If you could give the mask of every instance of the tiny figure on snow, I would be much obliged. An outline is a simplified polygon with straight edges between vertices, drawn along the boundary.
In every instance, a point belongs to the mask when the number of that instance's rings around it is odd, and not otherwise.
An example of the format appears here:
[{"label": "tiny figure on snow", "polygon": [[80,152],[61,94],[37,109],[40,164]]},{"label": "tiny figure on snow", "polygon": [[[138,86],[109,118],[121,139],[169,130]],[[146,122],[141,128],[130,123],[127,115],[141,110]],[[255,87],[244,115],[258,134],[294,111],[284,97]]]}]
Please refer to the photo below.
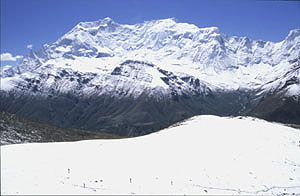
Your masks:
[{"label": "tiny figure on snow", "polygon": [[68,168],[68,174],[70,174],[70,168]]},{"label": "tiny figure on snow", "polygon": [[130,183],[132,183],[132,179],[130,177]]}]

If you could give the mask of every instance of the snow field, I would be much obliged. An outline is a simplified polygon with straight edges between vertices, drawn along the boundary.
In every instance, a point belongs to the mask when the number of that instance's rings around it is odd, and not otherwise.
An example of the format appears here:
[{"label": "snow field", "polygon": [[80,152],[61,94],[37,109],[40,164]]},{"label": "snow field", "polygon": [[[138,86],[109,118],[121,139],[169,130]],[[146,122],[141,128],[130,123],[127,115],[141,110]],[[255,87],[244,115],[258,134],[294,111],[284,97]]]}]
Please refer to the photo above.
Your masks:
[{"label": "snow field", "polygon": [[234,194],[257,195],[291,193],[300,193],[300,131],[295,129],[252,118],[229,118],[213,116],[197,116],[179,125],[145,136],[134,138],[115,140],[95,140],[75,142],[32,144],[9,145],[1,147],[1,193],[6,194]]}]

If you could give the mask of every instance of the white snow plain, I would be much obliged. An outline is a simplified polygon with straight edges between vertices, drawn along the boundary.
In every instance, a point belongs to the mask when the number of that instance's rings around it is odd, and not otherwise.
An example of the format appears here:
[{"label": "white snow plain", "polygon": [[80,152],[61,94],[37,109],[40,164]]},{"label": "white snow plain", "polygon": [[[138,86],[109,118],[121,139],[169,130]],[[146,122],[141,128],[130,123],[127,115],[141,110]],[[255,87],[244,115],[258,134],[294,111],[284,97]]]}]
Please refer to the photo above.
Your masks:
[{"label": "white snow plain", "polygon": [[272,123],[249,117],[242,117],[230,118],[205,115],[194,117],[182,123],[149,135],[134,138],[110,140],[95,140],[74,142],[22,144],[1,146],[1,194],[27,194],[31,195],[52,194],[63,195],[98,194],[177,194],[218,195],[222,194],[239,195],[281,195],[285,194],[296,195],[300,193],[300,130],[292,128],[276,123]]}]

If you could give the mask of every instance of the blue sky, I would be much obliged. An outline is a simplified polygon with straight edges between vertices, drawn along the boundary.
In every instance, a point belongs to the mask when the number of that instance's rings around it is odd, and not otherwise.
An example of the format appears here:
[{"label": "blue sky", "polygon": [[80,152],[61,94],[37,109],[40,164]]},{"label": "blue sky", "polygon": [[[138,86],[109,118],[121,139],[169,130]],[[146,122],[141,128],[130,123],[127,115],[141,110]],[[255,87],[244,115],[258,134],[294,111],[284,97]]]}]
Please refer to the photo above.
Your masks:
[{"label": "blue sky", "polygon": [[300,1],[244,0],[1,0],[1,54],[8,53],[12,56],[5,55],[5,59],[11,61],[1,61],[1,65],[10,64],[14,64],[21,60],[21,56],[26,56],[29,50],[27,46],[32,45],[34,49],[39,49],[43,44],[53,42],[68,31],[78,23],[82,21],[92,21],[101,19],[108,16],[117,22],[123,24],[132,24],[149,20],[173,17],[180,22],[185,22],[194,24],[200,27],[218,26],[223,33],[229,35],[246,36],[252,39],[258,39],[277,42],[283,40],[291,29],[300,28]]}]

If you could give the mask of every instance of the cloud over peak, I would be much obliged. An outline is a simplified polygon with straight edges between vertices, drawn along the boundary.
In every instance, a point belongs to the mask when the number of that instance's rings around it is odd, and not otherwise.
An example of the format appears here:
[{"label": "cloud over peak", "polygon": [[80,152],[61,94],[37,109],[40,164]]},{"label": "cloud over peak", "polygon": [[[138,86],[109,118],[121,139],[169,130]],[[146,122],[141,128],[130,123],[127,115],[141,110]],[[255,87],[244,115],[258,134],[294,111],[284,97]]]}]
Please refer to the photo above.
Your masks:
[{"label": "cloud over peak", "polygon": [[1,56],[1,61],[17,61],[19,59],[23,58],[23,56],[19,55],[14,56],[10,53],[6,52],[7,53],[2,53]]}]

